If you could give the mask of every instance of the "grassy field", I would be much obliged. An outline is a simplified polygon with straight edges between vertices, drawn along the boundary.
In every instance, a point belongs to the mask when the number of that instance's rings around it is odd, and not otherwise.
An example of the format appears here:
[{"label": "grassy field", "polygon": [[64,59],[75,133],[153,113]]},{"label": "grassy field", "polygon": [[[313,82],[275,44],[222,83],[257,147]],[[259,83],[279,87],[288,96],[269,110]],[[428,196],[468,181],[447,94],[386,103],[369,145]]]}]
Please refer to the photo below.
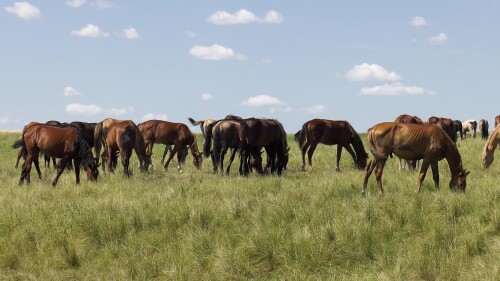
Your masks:
[{"label": "grassy field", "polygon": [[245,280],[250,279],[319,280],[500,280],[500,160],[496,160],[488,170],[482,169],[480,163],[483,140],[471,138],[458,142],[465,168],[471,170],[466,193],[452,193],[447,186],[451,176],[445,159],[440,164],[441,189],[435,193],[430,170],[419,195],[414,193],[418,173],[398,170],[398,160],[388,160],[383,178],[385,195],[377,195],[374,176],[370,179],[367,197],[360,196],[364,172],[354,170],[352,158],[344,151],[340,172],[335,172],[335,147],[319,146],[313,158],[313,168],[305,172],[300,171],[301,161],[297,144],[289,139],[291,149],[288,170],[282,177],[253,175],[248,178],[237,176],[239,164],[235,162],[230,176],[213,175],[210,161],[205,160],[201,172],[194,169],[191,155],[182,175],[177,173],[175,161],[167,172],[160,168],[159,161],[163,147],[155,146],[153,158],[155,169],[146,175],[138,172],[136,156],[132,160],[135,174],[129,179],[125,178],[120,167],[115,175],[101,174],[97,184],[88,182],[83,176],[81,185],[76,187],[74,173],[63,173],[56,188],[50,187],[55,173],[52,169],[42,169],[44,176],[40,182],[33,168],[31,186],[18,186],[20,170],[13,168],[17,152],[9,147],[20,135],[0,133],[0,280],[118,280],[129,279],[152,280]]}]

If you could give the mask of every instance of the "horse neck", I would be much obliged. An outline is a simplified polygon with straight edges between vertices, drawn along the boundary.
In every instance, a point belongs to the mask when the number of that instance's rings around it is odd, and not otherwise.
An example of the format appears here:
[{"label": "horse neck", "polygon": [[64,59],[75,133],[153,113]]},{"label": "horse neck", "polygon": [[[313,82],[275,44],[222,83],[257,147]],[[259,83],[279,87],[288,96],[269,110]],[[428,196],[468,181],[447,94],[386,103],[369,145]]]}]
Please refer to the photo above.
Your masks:
[{"label": "horse neck", "polygon": [[193,142],[190,146],[190,149],[193,156],[195,156],[199,154],[199,150],[198,150],[196,137],[193,134]]},{"label": "horse neck", "polygon": [[490,135],[486,143],[485,148],[486,152],[494,152],[497,147],[500,141],[500,129],[497,129]]},{"label": "horse neck", "polygon": [[463,169],[461,157],[459,153],[458,149],[455,145],[451,140],[451,139],[447,138],[446,144],[447,144],[446,150],[447,152],[446,157],[445,157],[448,163],[452,177],[457,176]]},{"label": "horse neck", "polygon": [[363,144],[359,135],[352,129],[351,130],[353,134],[353,138],[351,142],[352,145],[356,153],[357,158],[359,159],[359,158],[367,155]]}]

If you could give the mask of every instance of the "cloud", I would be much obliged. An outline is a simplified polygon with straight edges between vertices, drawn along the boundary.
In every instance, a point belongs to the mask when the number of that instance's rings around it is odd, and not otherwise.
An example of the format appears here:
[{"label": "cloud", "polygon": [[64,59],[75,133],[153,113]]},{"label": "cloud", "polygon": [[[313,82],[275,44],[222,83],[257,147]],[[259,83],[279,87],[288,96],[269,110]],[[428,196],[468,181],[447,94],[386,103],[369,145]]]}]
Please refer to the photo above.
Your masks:
[{"label": "cloud", "polygon": [[405,86],[400,83],[394,83],[392,84],[387,84],[379,86],[369,87],[365,87],[360,90],[360,95],[384,96],[395,96],[416,95],[433,95],[436,93],[421,87],[413,86]]},{"label": "cloud", "polygon": [[427,21],[423,18],[418,16],[416,16],[411,19],[411,25],[417,27],[424,26],[428,25]]},{"label": "cloud", "polygon": [[442,45],[446,44],[448,40],[448,36],[444,33],[442,32],[437,35],[429,38],[428,37],[428,41],[430,44],[437,45]]},{"label": "cloud", "polygon": [[7,117],[0,117],[0,124],[7,124],[9,122],[9,118]]},{"label": "cloud", "polygon": [[364,63],[360,65],[355,65],[352,69],[348,71],[345,75],[346,78],[351,81],[368,81],[372,80],[387,81],[399,81],[403,78],[400,75],[394,72],[390,72],[385,69],[381,66],[376,64],[370,64]]},{"label": "cloud", "polygon": [[232,49],[216,44],[211,45],[213,46],[199,46],[197,45],[191,48],[189,52],[194,58],[205,60],[227,60],[231,59],[240,60],[245,60],[246,58],[245,56],[237,53]]},{"label": "cloud", "polygon": [[219,25],[245,24],[256,23],[281,24],[283,20],[283,18],[280,14],[275,11],[271,10],[267,12],[264,18],[260,18],[256,17],[253,13],[245,9],[241,9],[233,14],[231,14],[225,11],[219,11],[213,14],[209,17],[207,19],[208,22]]},{"label": "cloud", "polygon": [[208,101],[213,99],[214,98],[211,94],[205,93],[204,92],[201,96],[201,99],[205,101]]},{"label": "cloud", "polygon": [[129,28],[123,29],[122,33],[125,38],[130,39],[136,39],[140,38],[140,36],[138,32],[135,28],[131,27]]},{"label": "cloud", "polygon": [[68,86],[64,88],[63,92],[63,96],[68,97],[73,96],[77,96],[81,95],[81,93],[75,89],[69,86]]},{"label": "cloud", "polygon": [[65,5],[73,8],[78,8],[84,5],[86,1],[87,0],[70,0],[66,2]]},{"label": "cloud", "polygon": [[15,2],[13,6],[11,6],[5,7],[5,11],[9,13],[15,14],[18,17],[25,20],[32,20],[40,18],[41,14],[40,9],[34,6],[27,2]]},{"label": "cloud", "polygon": [[111,2],[103,0],[96,0],[98,1],[94,1],[91,3],[91,7],[92,7],[100,9],[109,9],[114,7],[114,6]]},{"label": "cloud", "polygon": [[102,108],[96,105],[92,105],[72,104],[68,104],[65,109],[66,112],[75,115],[93,115],[98,114],[102,112]]},{"label": "cloud", "polygon": [[168,119],[168,115],[166,114],[158,114],[148,113],[141,117],[141,121],[153,120],[154,119],[159,120],[163,120],[167,121]]},{"label": "cloud", "polygon": [[197,34],[191,31],[186,31],[185,34],[187,37],[192,38],[196,38],[197,36]]},{"label": "cloud", "polygon": [[81,37],[94,38],[104,37],[108,37],[109,35],[108,33],[101,31],[99,27],[95,25],[91,24],[87,24],[87,26],[79,30],[72,31],[71,34]]},{"label": "cloud", "polygon": [[251,107],[270,106],[284,105],[284,102],[281,101],[277,98],[271,96],[265,95],[259,95],[254,97],[250,97],[249,99],[242,102],[242,105]]},{"label": "cloud", "polygon": [[303,108],[302,110],[309,114],[316,114],[325,112],[326,108],[327,107],[321,104],[316,104],[318,105],[309,106],[311,107]]}]

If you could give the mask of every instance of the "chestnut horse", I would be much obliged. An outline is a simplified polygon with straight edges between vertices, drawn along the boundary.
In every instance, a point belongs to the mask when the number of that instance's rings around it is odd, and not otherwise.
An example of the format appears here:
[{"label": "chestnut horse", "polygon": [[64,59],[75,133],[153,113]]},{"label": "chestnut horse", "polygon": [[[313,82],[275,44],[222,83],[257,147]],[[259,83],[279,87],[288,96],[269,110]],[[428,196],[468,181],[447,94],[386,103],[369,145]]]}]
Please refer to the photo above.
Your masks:
[{"label": "chestnut horse", "polygon": [[495,128],[499,126],[497,125],[500,125],[500,115],[497,115],[495,118]]},{"label": "chestnut horse", "polygon": [[[100,151],[102,147],[106,148],[106,139],[109,128],[110,125],[121,120],[119,120],[112,118],[106,118],[100,122],[95,126],[94,133],[94,148],[96,157],[96,161],[99,162],[99,156],[102,155],[106,155],[107,153],[100,154],[102,153]],[[103,169],[105,169],[105,165],[103,165]]]},{"label": "chestnut horse", "polygon": [[[321,143],[327,145],[337,145],[337,151],[336,170],[340,172],[339,165],[342,149],[345,148],[352,157],[356,168],[359,169],[364,169],[366,165],[368,155],[366,152],[360,137],[351,125],[346,121],[337,121],[322,119],[314,119],[304,123],[298,137],[299,146],[302,152],[302,170],[305,170],[305,154],[308,153],[308,163],[310,167],[312,164],[312,157],[318,143]],[[354,150],[351,148],[351,144]]]},{"label": "chestnut horse", "polygon": [[174,145],[173,152],[169,156],[164,166],[165,170],[167,170],[169,164],[173,157],[177,154],[178,160],[178,171],[182,173],[182,168],[181,153],[179,153],[183,148],[188,147],[190,148],[193,158],[193,162],[196,168],[200,170],[202,163],[202,156],[198,149],[196,138],[186,125],[182,123],[176,123],[159,120],[149,120],[140,124],[139,128],[145,140],[146,150],[149,155],[151,155],[154,143],[159,143],[167,145]]},{"label": "chestnut horse", "polygon": [[[405,114],[402,114],[396,118],[394,122],[404,123],[408,123],[421,124],[423,123],[421,119],[418,117]],[[407,166],[408,164],[409,169],[413,171],[417,169],[418,161],[414,161],[408,160],[404,162],[400,157],[399,162],[399,169],[401,170],[405,168],[404,163],[406,162]]]},{"label": "chestnut horse", "polygon": [[80,163],[85,166],[88,179],[92,181],[97,181],[98,175],[97,165],[94,160],[90,146],[85,140],[79,129],[71,126],[60,127],[44,124],[34,124],[24,128],[21,140],[17,141],[13,144],[13,148],[18,148],[22,146],[26,155],[26,160],[23,165],[19,184],[21,185],[26,178],[27,184],[30,184],[30,174],[32,163],[34,163],[40,177],[38,158],[40,152],[50,157],[61,158],[57,171],[57,174],[51,185],[55,187],[68,162],[74,160],[75,169],[76,183],[79,184],[80,180]]},{"label": "chestnut horse", "polygon": [[362,193],[364,196],[370,175],[375,170],[376,179],[379,193],[383,193],[382,181],[381,180],[386,161],[391,154],[407,160],[416,160],[423,159],[420,171],[416,192],[419,192],[429,166],[431,166],[436,189],[439,187],[439,179],[438,162],[444,158],[447,160],[451,174],[451,178],[449,186],[453,190],[465,191],[466,187],[466,177],[470,172],[463,168],[460,154],[455,144],[442,129],[437,126],[425,124],[421,125],[402,123],[387,122],[378,124],[369,129],[367,135],[368,143],[371,153],[374,157],[367,166],[362,189]]},{"label": "chestnut horse", "polygon": [[479,127],[481,134],[482,139],[488,139],[489,133],[489,124],[488,120],[484,119],[481,119],[479,123]]},{"label": "chestnut horse", "polygon": [[477,125],[477,121],[473,120],[468,120],[463,122],[462,121],[462,126],[464,135],[464,139],[466,138],[466,134],[467,132],[471,132],[473,134],[473,138],[476,138]]},{"label": "chestnut horse", "polygon": [[500,142],[500,125],[499,127],[498,125],[489,137],[485,144],[483,148],[482,157],[482,167],[485,168],[489,168],[489,167],[492,163],[494,159],[494,153],[496,149],[496,148]]},{"label": "chestnut horse", "polygon": [[107,165],[110,172],[113,172],[116,166],[116,162],[117,152],[119,152],[124,170],[124,174],[130,178],[129,163],[132,153],[134,149],[139,159],[141,172],[147,171],[151,162],[151,158],[146,152],[146,145],[139,129],[135,123],[129,120],[125,120],[123,121],[117,121],[112,123],[108,128],[106,139],[106,147]]}]

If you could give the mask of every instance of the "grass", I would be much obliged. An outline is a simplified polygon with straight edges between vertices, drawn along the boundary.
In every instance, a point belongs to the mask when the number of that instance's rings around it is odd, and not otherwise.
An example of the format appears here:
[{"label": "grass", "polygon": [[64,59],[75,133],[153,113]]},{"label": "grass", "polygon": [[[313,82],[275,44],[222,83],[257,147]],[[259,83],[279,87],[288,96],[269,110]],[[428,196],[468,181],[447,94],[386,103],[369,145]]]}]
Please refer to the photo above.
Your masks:
[{"label": "grass", "polygon": [[190,156],[182,174],[177,174],[174,162],[166,173],[158,162],[163,148],[155,145],[154,156],[155,170],[146,174],[139,173],[135,156],[132,160],[135,174],[129,179],[125,178],[120,167],[115,175],[103,174],[95,185],[84,178],[77,187],[73,173],[64,173],[55,189],[50,184],[56,173],[50,169],[42,169],[43,179],[39,180],[33,170],[31,186],[17,186],[21,170],[13,168],[17,152],[9,148],[19,134],[0,134],[0,178],[3,182],[0,188],[0,279],[15,280],[115,280],[119,279],[216,280],[278,279],[293,280],[409,280],[498,280],[500,275],[500,185],[498,179],[500,164],[495,161],[487,171],[479,167],[483,140],[471,138],[457,142],[465,167],[471,171],[466,194],[452,193],[448,187],[450,175],[446,162],[440,162],[441,189],[435,193],[431,173],[427,177],[419,195],[414,193],[418,173],[398,170],[398,160],[388,160],[383,178],[385,195],[378,196],[374,177],[370,178],[367,196],[363,198],[360,193],[364,173],[354,170],[352,158],[345,152],[340,165],[342,172],[335,172],[335,148],[319,146],[314,156],[312,169],[302,173],[299,149],[290,136],[291,155],[288,170],[283,177],[253,175],[248,178],[237,176],[238,163],[234,163],[230,176],[212,174],[211,161],[204,161],[202,171],[195,170]]}]

